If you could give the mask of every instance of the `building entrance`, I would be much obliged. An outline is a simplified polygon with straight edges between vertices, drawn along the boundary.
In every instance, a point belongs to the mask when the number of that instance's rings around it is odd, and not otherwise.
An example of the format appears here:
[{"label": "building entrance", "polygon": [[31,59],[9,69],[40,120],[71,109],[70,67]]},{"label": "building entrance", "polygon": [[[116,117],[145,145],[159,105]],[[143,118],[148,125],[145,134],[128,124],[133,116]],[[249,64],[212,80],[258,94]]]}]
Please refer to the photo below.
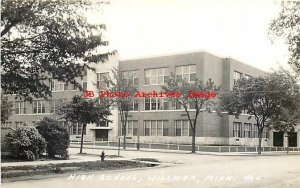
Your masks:
[{"label": "building entrance", "polygon": [[276,147],[283,147],[284,145],[284,136],[283,132],[273,132],[273,146]]},{"label": "building entrance", "polygon": [[95,135],[96,141],[108,141],[108,130],[106,129],[99,129],[101,130],[97,129],[99,130],[95,130]]},{"label": "building entrance", "polygon": [[288,141],[289,147],[297,147],[297,133],[292,133],[292,135],[290,136]]}]

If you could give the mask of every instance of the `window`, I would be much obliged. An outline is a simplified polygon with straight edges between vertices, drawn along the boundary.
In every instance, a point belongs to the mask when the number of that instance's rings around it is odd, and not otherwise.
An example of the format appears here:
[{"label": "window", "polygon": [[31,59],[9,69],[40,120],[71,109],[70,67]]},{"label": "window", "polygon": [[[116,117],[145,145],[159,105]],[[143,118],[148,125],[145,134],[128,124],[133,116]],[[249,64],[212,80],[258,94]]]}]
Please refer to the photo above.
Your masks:
[{"label": "window", "polygon": [[56,113],[57,109],[57,106],[56,101],[52,100],[49,101],[50,109],[50,113]]},{"label": "window", "polygon": [[45,106],[44,101],[33,101],[33,113],[36,114],[40,114],[45,113]]},{"label": "window", "polygon": [[108,127],[109,125],[109,121],[101,121],[95,125],[97,126],[95,127]]},{"label": "window", "polygon": [[144,135],[146,136],[150,136],[150,133],[151,121],[144,121]]},{"label": "window", "polygon": [[15,110],[16,114],[26,114],[25,102],[23,101],[16,101],[15,104]]},{"label": "window", "polygon": [[192,134],[192,129],[190,127],[188,120],[176,120],[175,123],[175,136],[191,136]]},{"label": "window", "polygon": [[182,80],[181,79],[185,80],[189,82],[195,81],[196,77],[196,65],[187,65],[183,66],[180,66],[176,67],[176,79]]},{"label": "window", "polygon": [[242,109],[242,114],[246,114],[250,115],[252,114],[248,111],[250,110],[245,109],[243,111]]},{"label": "window", "polygon": [[0,124],[4,127],[11,127],[12,126],[12,122],[5,122],[4,124]]},{"label": "window", "polygon": [[134,98],[133,98],[131,102],[130,100],[131,104],[129,107],[129,111],[138,111],[138,99]]},{"label": "window", "polygon": [[241,130],[242,126],[242,123],[238,122],[234,122],[233,125],[233,137],[236,137],[241,138],[242,136],[242,128]]},{"label": "window", "polygon": [[248,79],[252,78],[252,76],[245,74],[245,78]]},{"label": "window", "polygon": [[169,78],[169,68],[158,68],[156,69],[146,69],[145,72],[145,85],[155,85],[167,83],[167,82]]},{"label": "window", "polygon": [[[137,136],[138,134],[138,121],[136,120],[129,120],[128,122],[127,120],[126,129],[126,135],[131,136]],[[120,134],[124,135],[123,133],[123,129],[121,129],[122,133]]]},{"label": "window", "polygon": [[258,128],[257,124],[253,124],[253,128],[252,126],[253,130],[252,128],[253,132],[253,136],[251,137],[255,138],[258,138],[259,137],[258,134]]},{"label": "window", "polygon": [[[71,126],[73,127],[72,132],[73,135],[81,135],[82,134],[81,130],[82,132],[82,124],[75,123]],[[86,135],[86,127],[83,131],[83,135]]]},{"label": "window", "polygon": [[147,136],[168,136],[167,120],[145,120],[144,123],[144,135]]},{"label": "window", "polygon": [[251,138],[252,134],[252,124],[248,123],[244,123],[244,136],[247,138]]},{"label": "window", "polygon": [[239,71],[234,71],[234,86],[236,84],[237,80],[241,79],[242,77],[242,73],[238,72]]},{"label": "window", "polygon": [[109,86],[109,82],[108,84],[107,80],[109,77],[109,73],[107,72],[105,73],[98,73],[97,76],[97,88],[99,89],[108,88]]},{"label": "window", "polygon": [[263,138],[268,138],[268,128],[264,128],[263,130],[262,137]]},{"label": "window", "polygon": [[183,107],[180,103],[176,101],[174,107],[175,105],[175,110],[182,110],[183,108]]},{"label": "window", "polygon": [[85,90],[87,89],[87,76],[84,76],[81,81],[81,85],[84,91]]},{"label": "window", "polygon": [[169,101],[167,99],[159,98],[145,98],[145,110],[168,110],[169,108]]},{"label": "window", "polygon": [[16,121],[15,124],[15,128],[18,128],[23,126],[24,124],[24,122],[20,121]]},{"label": "window", "polygon": [[127,84],[127,85],[131,84],[129,85],[137,86],[139,85],[138,72],[138,70],[135,70],[131,71],[124,71],[123,74],[125,81]]},{"label": "window", "polygon": [[[182,106],[177,100],[174,105],[175,110],[184,110],[183,104]],[[195,102],[189,102],[191,103],[187,104],[187,109],[195,109],[196,107]]]},{"label": "window", "polygon": [[53,91],[64,91],[68,90],[68,84],[67,84],[63,82],[55,81],[51,81],[50,84],[50,90]]}]

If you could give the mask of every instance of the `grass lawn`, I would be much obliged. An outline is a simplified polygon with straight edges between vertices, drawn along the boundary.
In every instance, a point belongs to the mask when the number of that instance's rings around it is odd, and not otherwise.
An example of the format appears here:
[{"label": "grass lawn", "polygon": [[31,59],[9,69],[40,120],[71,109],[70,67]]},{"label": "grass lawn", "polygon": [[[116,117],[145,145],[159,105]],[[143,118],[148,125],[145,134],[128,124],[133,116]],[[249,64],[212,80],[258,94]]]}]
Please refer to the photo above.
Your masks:
[{"label": "grass lawn", "polygon": [[155,166],[156,165],[151,165],[143,163],[138,161],[118,160],[109,160],[105,161],[98,161],[80,162],[66,163],[54,164],[40,165],[36,165],[16,166],[2,167],[1,170],[2,171],[1,176],[3,180],[7,179],[11,179],[21,177],[31,177],[37,175],[42,175],[61,174],[75,172],[82,171],[80,172],[92,171],[96,171],[115,170],[124,169],[139,168]]}]

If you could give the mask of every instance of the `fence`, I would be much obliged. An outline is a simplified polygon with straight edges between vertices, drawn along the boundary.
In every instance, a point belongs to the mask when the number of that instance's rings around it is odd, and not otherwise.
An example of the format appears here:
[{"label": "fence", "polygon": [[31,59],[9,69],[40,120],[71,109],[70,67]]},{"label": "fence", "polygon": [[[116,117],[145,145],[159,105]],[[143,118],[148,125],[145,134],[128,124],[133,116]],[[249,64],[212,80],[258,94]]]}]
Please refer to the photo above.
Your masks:
[{"label": "fence", "polygon": [[[211,152],[257,152],[259,147],[255,146],[210,146],[196,145],[196,151]],[[140,143],[139,146],[140,149],[155,149],[170,150],[191,151],[192,149],[192,145],[169,144],[155,143]],[[118,147],[118,143],[117,142],[105,141],[85,141],[84,144],[86,146],[94,146],[113,147]],[[287,151],[287,147],[272,147],[268,146],[266,147],[262,146],[262,152],[281,151]],[[126,143],[126,147],[131,148],[137,148],[138,143]],[[300,151],[300,147],[289,147],[289,151]],[[71,141],[71,144],[75,144],[80,145],[80,141]],[[121,144],[121,148],[123,146],[122,142]]]}]

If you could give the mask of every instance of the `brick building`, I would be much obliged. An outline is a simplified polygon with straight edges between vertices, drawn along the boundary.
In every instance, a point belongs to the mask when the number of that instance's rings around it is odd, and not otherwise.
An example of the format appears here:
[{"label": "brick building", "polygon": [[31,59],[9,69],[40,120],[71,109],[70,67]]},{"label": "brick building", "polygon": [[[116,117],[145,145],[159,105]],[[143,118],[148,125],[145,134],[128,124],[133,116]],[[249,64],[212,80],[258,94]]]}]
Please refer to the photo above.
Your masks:
[{"label": "brick building", "polygon": [[[8,121],[2,126],[16,128],[22,126],[28,126],[33,125],[44,117],[50,117],[58,120],[69,129],[70,136],[71,140],[80,140],[81,136],[82,126],[77,124],[72,125],[68,124],[56,114],[57,108],[62,102],[66,102],[70,101],[74,95],[81,95],[84,93],[71,85],[53,80],[50,84],[49,82],[52,92],[52,97],[46,100],[43,98],[38,98],[34,99],[32,103],[22,101],[15,99],[15,95],[8,95],[10,101],[13,101],[14,106],[14,110]],[[104,78],[111,74],[111,70],[113,66],[118,66],[118,56],[111,56],[105,63],[92,64],[91,67],[95,68],[95,72],[90,70],[87,71],[85,76],[81,79],[76,80],[81,84],[83,88],[97,92],[97,88],[104,83]],[[112,115],[108,118],[113,121],[113,123],[109,123],[97,125],[93,124],[88,124],[86,130],[84,130],[84,139],[88,141],[96,140],[108,140],[109,137],[111,142],[116,140],[117,134],[117,124],[118,120],[117,115],[117,110],[111,109]]]},{"label": "brick building", "polygon": [[[225,88],[233,88],[234,81],[244,76],[260,76],[265,74],[264,72],[230,58],[221,58],[205,52],[190,53],[173,55],[121,61],[120,66],[121,70],[126,71],[134,71],[139,83],[138,87],[140,91],[161,91],[161,85],[165,83],[172,72],[177,76],[183,77],[190,81],[195,77],[205,81],[211,78],[216,85]],[[187,144],[191,143],[190,130],[186,114],[180,106],[176,106],[168,102],[158,98],[152,98],[150,99],[138,99],[138,108],[131,112],[128,119],[129,126],[127,130],[127,135],[131,135],[132,141],[136,141],[138,134],[141,142],[160,143],[174,143]],[[196,135],[196,143],[208,145],[257,145],[258,141],[256,128],[254,119],[248,120],[248,114],[242,114],[239,119],[226,115],[222,117],[214,113],[202,112],[198,117]],[[268,145],[268,132],[266,129],[264,133],[263,145]]]},{"label": "brick building", "polygon": [[[221,58],[205,52],[193,52],[189,53],[161,56],[118,61],[118,57],[111,57],[106,63],[100,64],[94,66],[97,71],[88,71],[82,82],[84,88],[95,91],[104,84],[103,78],[111,74],[112,67],[119,65],[120,69],[132,78],[139,91],[161,91],[161,87],[172,73],[177,77],[185,78],[191,82],[195,77],[205,81],[211,78],[216,85],[225,88],[232,88],[236,80],[242,77],[250,77],[263,76],[265,72],[238,61],[231,58]],[[133,103],[132,110],[129,114],[128,121],[127,134],[130,142],[136,142],[139,138],[141,143],[168,143],[191,144],[190,130],[186,115],[182,108],[160,98],[136,98]],[[221,117],[215,113],[211,113],[203,112],[198,115],[196,137],[196,143],[206,145],[240,145],[251,146],[258,145],[258,131],[255,125],[254,118],[248,120],[249,114],[241,114],[239,119],[225,114]],[[45,116],[56,117],[53,105],[53,101],[62,99],[69,100],[74,95],[81,92],[73,90],[70,86],[66,89],[63,83],[54,83],[54,91],[51,99],[40,104],[39,100],[35,100],[33,104],[25,103],[24,106],[22,101],[14,101],[16,112],[10,118],[6,124],[8,126],[19,126],[25,122],[31,124]],[[121,124],[116,110],[112,110],[113,114],[111,117],[114,123],[99,125],[88,125],[85,131],[85,140],[104,140],[115,141],[118,137],[122,135]],[[277,133],[265,128],[263,135],[262,146],[271,146],[278,141],[273,141],[273,135],[280,140],[278,145],[286,145],[286,139]],[[75,125],[70,129],[71,139],[80,139],[81,126]],[[294,145],[299,146],[299,133],[295,134]],[[44,108],[40,109],[44,103]],[[23,111],[25,106],[26,112]]]}]

